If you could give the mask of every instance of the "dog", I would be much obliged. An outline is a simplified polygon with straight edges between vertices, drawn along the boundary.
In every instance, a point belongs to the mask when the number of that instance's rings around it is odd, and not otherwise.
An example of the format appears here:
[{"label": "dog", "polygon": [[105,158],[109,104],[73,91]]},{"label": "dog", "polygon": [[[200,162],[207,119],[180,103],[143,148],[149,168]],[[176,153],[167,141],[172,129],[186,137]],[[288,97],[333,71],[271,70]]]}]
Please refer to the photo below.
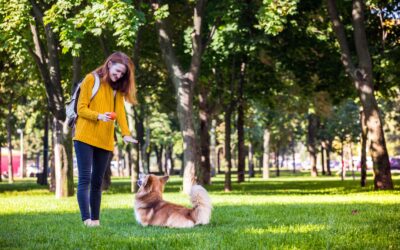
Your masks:
[{"label": "dog", "polygon": [[210,222],[212,209],[211,200],[206,190],[201,185],[194,185],[191,189],[190,195],[193,208],[187,208],[183,206],[171,203],[164,200],[163,201],[162,194],[165,184],[169,178],[169,176],[158,177],[150,174],[138,179],[138,184],[140,187],[135,196],[135,202],[134,207],[136,220],[143,226],[149,226],[147,225],[175,228],[190,228],[202,224],[204,225]]}]

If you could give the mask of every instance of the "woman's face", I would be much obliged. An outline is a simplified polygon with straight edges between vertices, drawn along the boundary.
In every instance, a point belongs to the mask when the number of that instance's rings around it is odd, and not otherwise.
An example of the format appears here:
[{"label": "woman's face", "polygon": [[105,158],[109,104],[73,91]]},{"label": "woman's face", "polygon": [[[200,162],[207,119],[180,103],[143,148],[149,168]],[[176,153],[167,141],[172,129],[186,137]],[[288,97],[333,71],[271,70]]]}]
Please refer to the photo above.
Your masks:
[{"label": "woman's face", "polygon": [[127,70],[125,65],[120,63],[114,63],[110,62],[108,63],[109,71],[109,76],[112,82],[115,82],[122,78],[126,72],[126,70]]}]

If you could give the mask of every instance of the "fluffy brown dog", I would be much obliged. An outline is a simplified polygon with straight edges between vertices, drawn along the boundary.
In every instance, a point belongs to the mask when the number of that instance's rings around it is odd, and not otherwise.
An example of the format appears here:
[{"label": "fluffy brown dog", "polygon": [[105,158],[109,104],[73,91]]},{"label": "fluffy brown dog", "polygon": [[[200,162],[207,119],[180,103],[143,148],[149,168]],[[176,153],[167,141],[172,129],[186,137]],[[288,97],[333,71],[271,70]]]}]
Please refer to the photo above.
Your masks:
[{"label": "fluffy brown dog", "polygon": [[192,227],[199,224],[208,224],[210,220],[212,207],[210,198],[206,190],[202,186],[198,185],[193,186],[190,193],[191,201],[193,208],[187,208],[180,205],[174,204],[163,200],[162,195],[165,183],[166,183],[169,177],[168,176],[160,177],[153,175],[146,175],[141,182],[142,183],[135,197],[135,213],[136,219],[141,225],[145,226],[149,225],[179,228],[185,228]]}]

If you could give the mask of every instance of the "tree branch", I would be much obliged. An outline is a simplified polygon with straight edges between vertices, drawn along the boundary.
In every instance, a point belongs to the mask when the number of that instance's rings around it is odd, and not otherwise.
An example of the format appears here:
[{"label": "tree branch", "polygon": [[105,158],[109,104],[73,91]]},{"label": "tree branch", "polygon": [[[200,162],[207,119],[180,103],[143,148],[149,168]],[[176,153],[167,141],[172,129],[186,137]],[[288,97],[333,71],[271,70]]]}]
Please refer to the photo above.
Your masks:
[{"label": "tree branch", "polygon": [[214,24],[211,28],[206,41],[203,48],[202,53],[204,53],[204,52],[209,45],[212,41],[212,39],[215,33],[217,26],[219,26],[221,19],[220,17],[217,17],[215,22]]}]

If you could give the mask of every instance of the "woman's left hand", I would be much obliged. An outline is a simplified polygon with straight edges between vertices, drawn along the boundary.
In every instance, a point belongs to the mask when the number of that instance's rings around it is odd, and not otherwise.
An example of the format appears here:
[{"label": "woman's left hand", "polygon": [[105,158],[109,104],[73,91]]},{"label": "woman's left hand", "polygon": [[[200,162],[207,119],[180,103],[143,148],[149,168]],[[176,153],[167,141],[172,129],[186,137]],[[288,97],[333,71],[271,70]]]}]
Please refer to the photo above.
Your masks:
[{"label": "woman's left hand", "polygon": [[131,136],[127,135],[129,136],[124,136],[123,139],[125,143],[133,143],[135,144],[139,142]]}]

